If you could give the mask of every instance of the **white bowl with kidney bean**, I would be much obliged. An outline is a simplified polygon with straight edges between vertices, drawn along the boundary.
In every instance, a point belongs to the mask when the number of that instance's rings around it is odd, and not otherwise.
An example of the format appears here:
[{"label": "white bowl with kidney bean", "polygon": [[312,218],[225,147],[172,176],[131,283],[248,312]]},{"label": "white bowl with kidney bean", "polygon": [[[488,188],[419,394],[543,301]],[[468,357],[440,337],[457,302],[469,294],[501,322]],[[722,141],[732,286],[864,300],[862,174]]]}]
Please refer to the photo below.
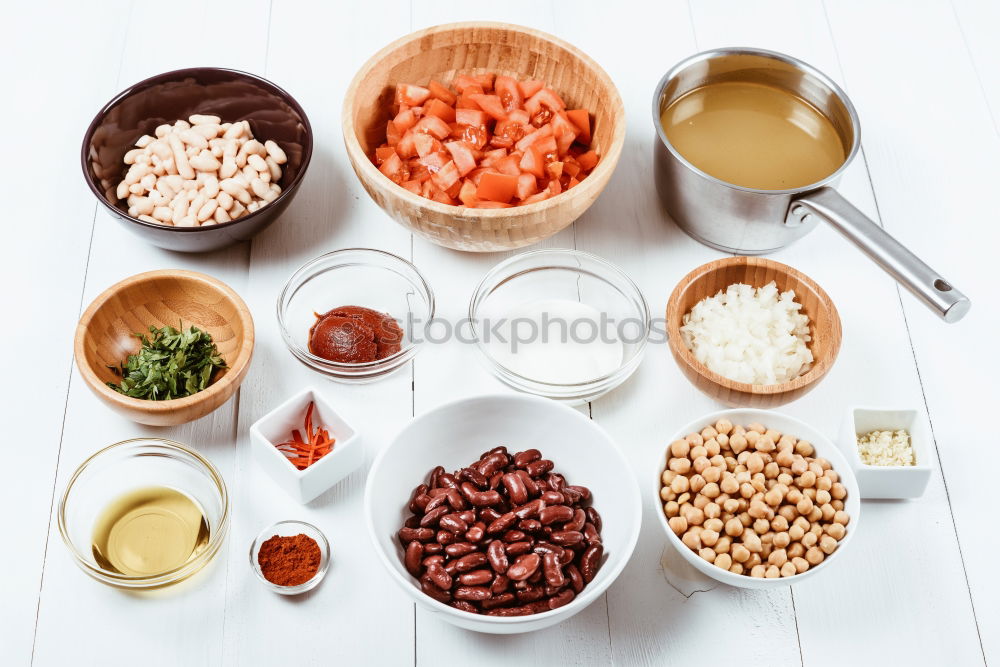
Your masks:
[{"label": "white bowl with kidney bean", "polygon": [[466,399],[447,404],[412,420],[374,462],[366,486],[365,512],[376,551],[393,578],[416,601],[452,624],[482,632],[517,633],[549,627],[579,612],[605,591],[626,565],[637,541],[641,518],[641,500],[632,470],[608,434],[581,413],[543,398],[511,394]]},{"label": "white bowl with kidney bean", "polygon": [[747,588],[768,588],[795,583],[828,567],[839,556],[857,529],[861,497],[855,477],[839,449],[821,433],[799,421],[776,412],[748,409],[720,411],[691,422],[679,430],[667,443],[658,468],[656,484],[656,513],[670,540],[686,560],[704,574],[726,584]]}]

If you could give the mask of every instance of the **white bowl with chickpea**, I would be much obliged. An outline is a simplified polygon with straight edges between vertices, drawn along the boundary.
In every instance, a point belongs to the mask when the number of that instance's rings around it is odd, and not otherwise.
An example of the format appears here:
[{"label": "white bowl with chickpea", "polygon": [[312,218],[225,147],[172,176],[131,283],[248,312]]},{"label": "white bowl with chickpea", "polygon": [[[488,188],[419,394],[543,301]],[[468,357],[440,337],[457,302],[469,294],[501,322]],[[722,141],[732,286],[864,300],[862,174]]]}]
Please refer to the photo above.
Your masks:
[{"label": "white bowl with chickpea", "polygon": [[669,540],[685,560],[705,575],[731,586],[759,589],[790,585],[825,569],[842,552],[857,529],[862,497],[852,469],[837,446],[821,433],[801,421],[776,412],[754,409],[728,409],[710,414],[686,424],[669,441],[659,461],[655,493],[656,512]]}]

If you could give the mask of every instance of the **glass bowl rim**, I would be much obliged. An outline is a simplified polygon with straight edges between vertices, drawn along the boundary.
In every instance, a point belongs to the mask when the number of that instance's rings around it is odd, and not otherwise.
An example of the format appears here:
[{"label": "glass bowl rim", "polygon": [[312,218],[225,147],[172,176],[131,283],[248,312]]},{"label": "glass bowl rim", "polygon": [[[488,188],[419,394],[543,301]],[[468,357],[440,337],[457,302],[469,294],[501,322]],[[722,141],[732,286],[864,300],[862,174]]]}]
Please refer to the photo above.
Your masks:
[{"label": "glass bowl rim", "polygon": [[[639,287],[624,270],[606,259],[589,252],[566,248],[548,248],[527,251],[517,254],[498,263],[487,272],[477,285],[469,302],[468,315],[472,332],[475,338],[477,347],[487,361],[493,366],[519,381],[542,387],[550,387],[554,390],[565,389],[577,389],[582,390],[614,380],[625,371],[630,370],[635,360],[641,358],[645,350],[651,328],[651,315],[647,300]],[[487,282],[494,279],[516,261],[529,257],[536,257],[544,255],[578,257],[582,257],[595,262],[604,269],[620,277],[633,292],[642,308],[643,324],[643,334],[632,357],[624,361],[613,371],[586,381],[574,383],[553,383],[530,378],[511,369],[496,360],[483,343],[477,324],[477,310],[487,295],[484,291]],[[498,287],[519,274],[513,274],[497,285]],[[573,270],[573,267],[543,267]],[[590,274],[603,280],[599,274]]]},{"label": "glass bowl rim", "polygon": [[[209,460],[191,448],[173,440],[154,437],[138,437],[116,442],[100,449],[92,454],[79,465],[70,478],[60,499],[57,514],[59,532],[64,542],[79,565],[103,582],[113,584],[120,584],[129,588],[156,587],[171,583],[188,575],[187,571],[194,564],[200,564],[191,574],[214,558],[226,536],[230,517],[230,510],[228,490],[220,472]],[[212,535],[207,547],[201,554],[177,567],[154,575],[127,575],[110,571],[93,564],[80,554],[70,537],[65,514],[70,494],[81,475],[100,458],[113,450],[125,448],[136,443],[148,443],[192,457],[213,482],[221,500],[222,510],[217,529]]]}]

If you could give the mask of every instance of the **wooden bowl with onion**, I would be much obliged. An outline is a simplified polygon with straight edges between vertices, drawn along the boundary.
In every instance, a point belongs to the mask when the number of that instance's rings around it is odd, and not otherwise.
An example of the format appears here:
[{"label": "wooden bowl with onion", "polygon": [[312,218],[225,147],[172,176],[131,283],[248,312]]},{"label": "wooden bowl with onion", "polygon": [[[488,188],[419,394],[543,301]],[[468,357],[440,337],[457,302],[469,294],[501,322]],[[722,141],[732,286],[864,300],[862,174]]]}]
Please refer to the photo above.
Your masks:
[{"label": "wooden bowl with onion", "polygon": [[[182,270],[159,270],[138,274],[121,281],[102,292],[85,311],[76,329],[74,351],[77,368],[90,389],[111,409],[132,421],[155,426],[175,425],[189,422],[209,414],[233,396],[248,371],[254,347],[254,325],[249,309],[236,292],[219,280],[201,273]],[[150,325],[158,328],[168,325],[178,328],[182,323],[184,327],[192,325],[210,334],[227,367],[217,371],[207,388],[190,396],[167,400],[148,400],[126,396],[109,387],[106,383],[121,381],[112,369],[140,350],[141,343],[134,333],[148,333]]]},{"label": "wooden bowl with onion", "polygon": [[[611,79],[595,61],[574,46],[548,34],[525,27],[491,22],[471,22],[440,25],[416,32],[391,43],[369,59],[356,74],[345,96],[342,119],[345,143],[354,171],[373,200],[394,220],[433,242],[454,249],[483,252],[507,250],[537,243],[570,225],[591,206],[609,181],[625,141],[625,115],[621,98]],[[426,84],[433,78],[449,86],[457,74],[495,73],[544,80],[572,108],[587,109],[591,114],[592,144],[601,159],[592,172],[574,188],[538,203],[499,209],[474,209],[445,204],[418,196],[388,179],[371,161],[376,147],[384,142],[396,83]]]},{"label": "wooden bowl with onion", "polygon": [[[842,341],[841,323],[836,307],[823,289],[807,276],[789,266],[761,257],[736,256],[713,261],[698,267],[685,276],[672,291],[666,310],[666,327],[670,349],[676,362],[686,377],[700,390],[717,401],[732,407],[768,408],[785,404],[806,394],[827,374],[837,357]],[[712,371],[698,361],[682,340],[680,332],[683,317],[702,299],[713,296],[734,283],[742,283],[761,288],[772,280],[780,292],[794,290],[796,302],[802,305],[800,312],[808,316],[811,340],[807,344],[815,359],[809,371],[789,381],[771,385],[737,382]]]}]

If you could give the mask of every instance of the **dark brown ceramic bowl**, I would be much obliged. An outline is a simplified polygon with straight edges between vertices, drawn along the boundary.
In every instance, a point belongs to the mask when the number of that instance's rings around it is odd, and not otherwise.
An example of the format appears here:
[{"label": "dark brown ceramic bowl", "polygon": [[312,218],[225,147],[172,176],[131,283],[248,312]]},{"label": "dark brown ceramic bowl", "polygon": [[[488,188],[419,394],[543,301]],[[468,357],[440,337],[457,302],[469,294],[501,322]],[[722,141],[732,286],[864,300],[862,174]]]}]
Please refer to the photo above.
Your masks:
[{"label": "dark brown ceramic bowl", "polygon": [[[270,225],[283,211],[295,196],[310,161],[313,147],[312,129],[304,110],[287,92],[265,79],[240,71],[209,67],[198,67],[167,72],[139,82],[120,93],[102,108],[90,125],[83,140],[81,157],[84,176],[90,188],[110,213],[129,229],[153,245],[182,252],[202,252],[214,250],[248,239]],[[116,199],[113,189],[126,173],[128,167],[123,162],[124,155],[143,134],[153,134],[158,125],[188,118],[191,114],[210,114],[219,116],[226,122],[247,119],[258,141],[275,140],[285,152],[288,159],[279,183],[283,191],[272,203],[236,220],[204,227],[177,227],[141,221],[128,215],[126,201]],[[102,177],[113,183],[110,194],[101,185]]]}]

